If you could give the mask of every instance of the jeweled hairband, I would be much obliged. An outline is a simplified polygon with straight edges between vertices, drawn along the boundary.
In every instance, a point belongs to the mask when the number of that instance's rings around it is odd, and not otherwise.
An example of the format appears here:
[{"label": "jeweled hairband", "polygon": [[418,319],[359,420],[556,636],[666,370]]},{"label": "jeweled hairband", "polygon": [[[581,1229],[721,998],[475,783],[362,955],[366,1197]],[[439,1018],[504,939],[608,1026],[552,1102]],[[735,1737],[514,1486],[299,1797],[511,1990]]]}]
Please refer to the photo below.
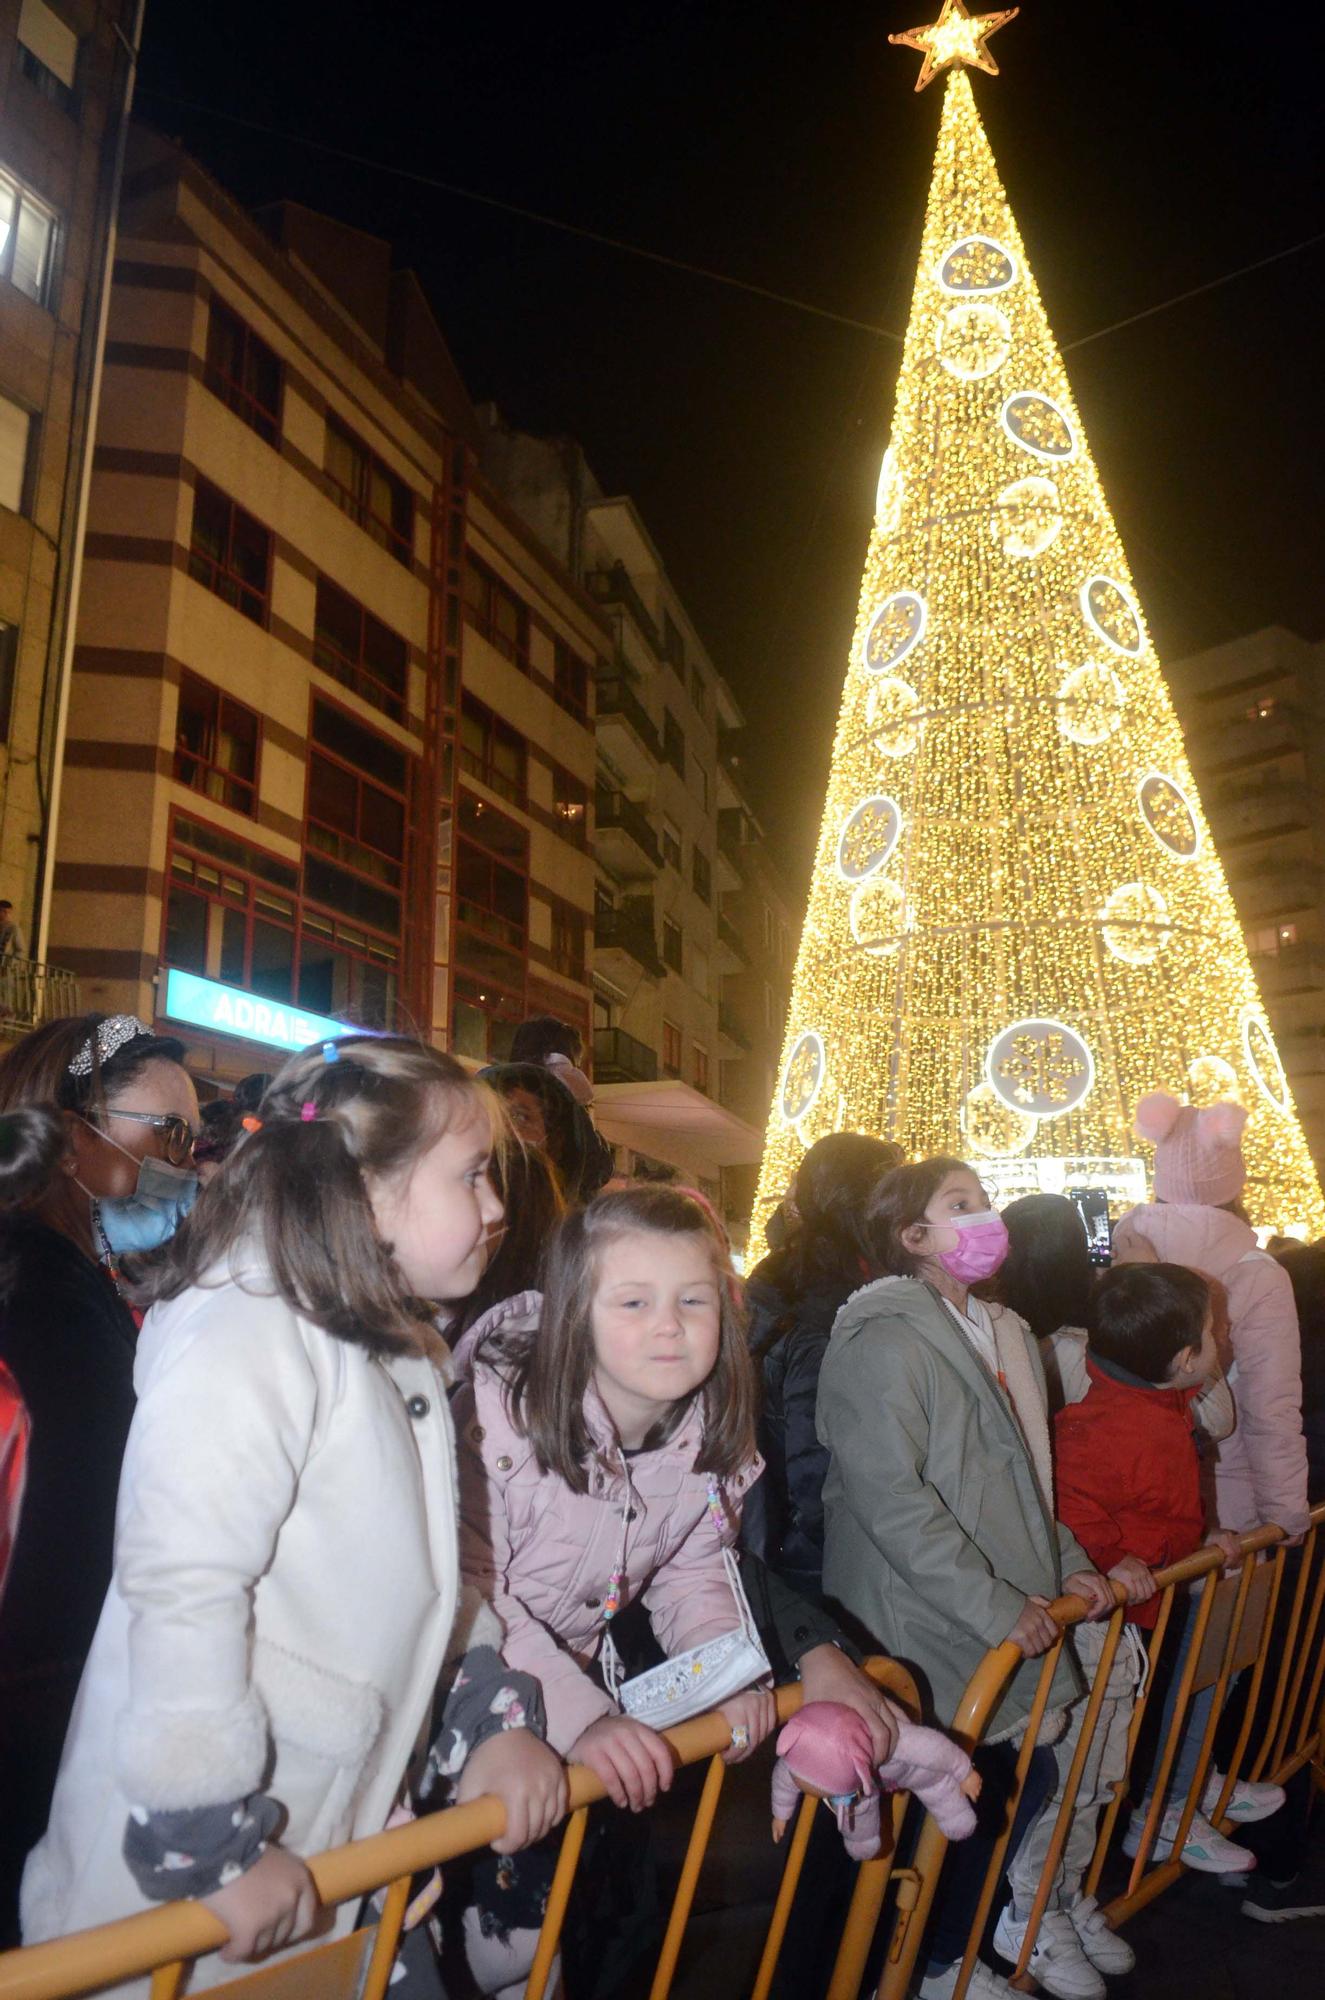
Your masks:
[{"label": "jeweled hairband", "polygon": [[122,1048],[134,1039],[151,1036],[151,1029],[137,1016],[118,1014],[105,1018],[67,1066],[67,1074],[76,1077],[91,1076],[94,1064],[94,1055],[99,1066],[103,1066]]}]

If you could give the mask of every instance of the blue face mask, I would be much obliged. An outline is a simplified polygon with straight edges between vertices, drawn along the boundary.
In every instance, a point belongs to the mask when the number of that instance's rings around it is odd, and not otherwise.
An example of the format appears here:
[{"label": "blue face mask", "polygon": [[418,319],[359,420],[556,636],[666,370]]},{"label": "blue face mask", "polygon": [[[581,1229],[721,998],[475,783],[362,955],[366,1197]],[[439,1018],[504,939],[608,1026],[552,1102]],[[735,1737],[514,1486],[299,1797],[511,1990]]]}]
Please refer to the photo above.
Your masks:
[{"label": "blue face mask", "polygon": [[135,1194],[123,1199],[98,1198],[97,1207],[101,1228],[111,1252],[116,1256],[152,1251],[171,1239],[196,1201],[199,1185],[197,1174],[151,1156],[140,1161]]}]

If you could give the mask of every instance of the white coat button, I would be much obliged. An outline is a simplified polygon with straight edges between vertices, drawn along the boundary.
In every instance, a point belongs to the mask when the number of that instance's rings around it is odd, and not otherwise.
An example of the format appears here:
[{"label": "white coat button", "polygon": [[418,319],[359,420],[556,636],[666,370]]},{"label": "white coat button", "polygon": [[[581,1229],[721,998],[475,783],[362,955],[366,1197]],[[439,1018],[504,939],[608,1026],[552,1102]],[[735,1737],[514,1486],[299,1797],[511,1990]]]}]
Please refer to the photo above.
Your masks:
[{"label": "white coat button", "polygon": [[408,1412],[412,1418],[418,1420],[427,1416],[430,1409],[429,1399],[419,1393],[409,1398],[407,1405]]},{"label": "white coat button", "polygon": [[506,1471],[511,1469],[513,1463],[512,1458],[508,1455],[503,1454],[497,1458],[496,1463],[497,1470]]}]

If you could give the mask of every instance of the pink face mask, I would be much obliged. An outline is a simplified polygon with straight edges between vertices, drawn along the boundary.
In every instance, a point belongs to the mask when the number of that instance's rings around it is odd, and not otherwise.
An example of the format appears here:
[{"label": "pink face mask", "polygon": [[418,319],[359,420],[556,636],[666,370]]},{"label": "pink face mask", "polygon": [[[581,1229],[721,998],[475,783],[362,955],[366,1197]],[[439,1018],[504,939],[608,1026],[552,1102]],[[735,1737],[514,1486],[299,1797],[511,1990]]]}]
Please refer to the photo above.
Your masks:
[{"label": "pink face mask", "polygon": [[994,1211],[981,1211],[976,1213],[951,1216],[942,1223],[927,1223],[926,1227],[932,1230],[951,1228],[959,1234],[954,1248],[935,1252],[935,1258],[952,1277],[962,1283],[977,1283],[993,1275],[1005,1261],[1009,1246],[1008,1232],[1002,1218]]}]

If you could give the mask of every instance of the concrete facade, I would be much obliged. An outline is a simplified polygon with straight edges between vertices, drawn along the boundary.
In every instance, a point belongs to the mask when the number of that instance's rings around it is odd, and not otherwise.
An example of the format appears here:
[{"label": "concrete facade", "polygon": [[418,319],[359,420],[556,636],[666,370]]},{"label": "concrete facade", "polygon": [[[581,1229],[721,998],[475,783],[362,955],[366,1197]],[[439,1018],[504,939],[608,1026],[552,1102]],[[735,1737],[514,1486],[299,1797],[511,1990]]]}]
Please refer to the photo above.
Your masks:
[{"label": "concrete facade", "polygon": [[1173,663],[1166,668],[1210,825],[1244,928],[1258,984],[1318,1170],[1325,1171],[1325,642],[1311,643],[1273,626]]}]

